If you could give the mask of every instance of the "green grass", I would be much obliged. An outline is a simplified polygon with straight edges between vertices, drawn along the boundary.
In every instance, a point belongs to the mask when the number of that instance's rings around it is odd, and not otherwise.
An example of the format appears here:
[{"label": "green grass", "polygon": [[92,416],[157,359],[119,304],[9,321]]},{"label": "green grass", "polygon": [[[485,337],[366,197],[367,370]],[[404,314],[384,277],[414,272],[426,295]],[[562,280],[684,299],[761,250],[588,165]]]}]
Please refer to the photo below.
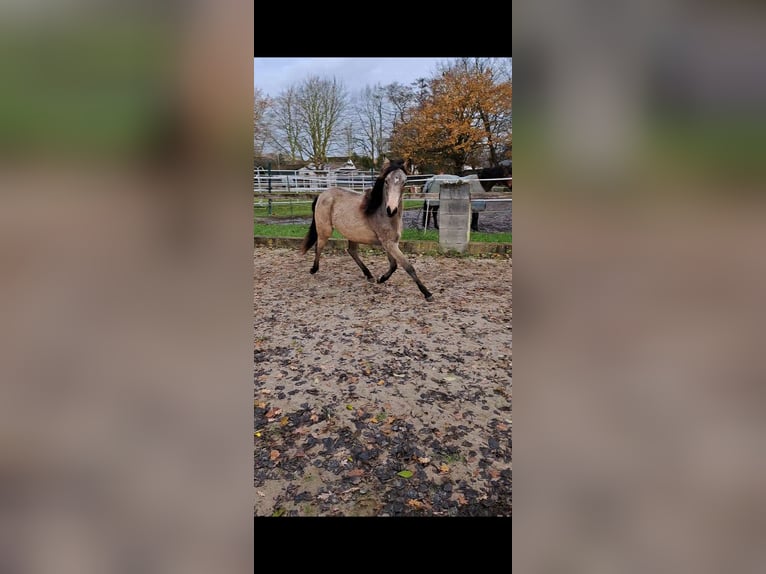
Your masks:
[{"label": "green grass", "polygon": [[471,242],[484,242],[507,243],[512,244],[512,233],[508,232],[497,233],[477,232],[471,232]]},{"label": "green grass", "polygon": [[[310,225],[304,224],[270,224],[254,223],[254,235],[265,237],[304,237],[308,231]],[[512,233],[488,233],[476,232],[471,234],[471,242],[512,243]],[[402,235],[402,240],[418,240],[439,241],[438,230],[430,229],[425,231],[414,229],[404,229]],[[340,240],[344,237],[334,230],[332,237]]]},{"label": "green grass", "polygon": [[[307,233],[309,229],[309,225],[305,224],[264,224],[254,223],[254,236],[271,237],[304,237]],[[334,230],[332,238],[343,238],[338,232]]]}]

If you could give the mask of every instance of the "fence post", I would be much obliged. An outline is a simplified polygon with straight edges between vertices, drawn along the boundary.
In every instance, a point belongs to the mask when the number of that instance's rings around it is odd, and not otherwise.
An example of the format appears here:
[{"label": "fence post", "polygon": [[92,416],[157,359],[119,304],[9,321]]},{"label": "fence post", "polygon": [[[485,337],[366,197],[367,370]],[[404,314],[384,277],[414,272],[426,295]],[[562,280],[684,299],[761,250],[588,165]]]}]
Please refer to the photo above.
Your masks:
[{"label": "fence post", "polygon": [[442,251],[453,250],[461,253],[465,251],[470,241],[471,208],[470,195],[470,188],[467,182],[463,180],[446,180],[440,181],[439,204],[439,241]]},{"label": "fence post", "polygon": [[272,176],[271,169],[271,162],[268,162],[267,166],[268,174],[268,192],[271,193],[272,189],[272,183],[271,174]]},{"label": "fence post", "polygon": [[272,213],[272,199],[270,196],[268,199],[268,205],[267,214],[270,216]]}]

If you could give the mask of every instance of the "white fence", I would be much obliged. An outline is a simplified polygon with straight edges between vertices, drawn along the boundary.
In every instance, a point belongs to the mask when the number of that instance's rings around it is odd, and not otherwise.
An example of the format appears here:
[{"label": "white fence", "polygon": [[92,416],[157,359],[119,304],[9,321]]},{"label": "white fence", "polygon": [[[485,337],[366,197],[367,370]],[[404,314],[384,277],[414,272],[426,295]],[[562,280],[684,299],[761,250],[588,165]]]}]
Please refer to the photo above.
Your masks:
[{"label": "white fence", "polygon": [[[317,192],[335,186],[345,187],[360,191],[373,186],[378,175],[376,171],[364,172],[352,172],[315,170],[310,172],[304,171],[272,170],[271,172],[261,167],[254,168],[253,182],[254,192],[259,193],[277,192],[282,193],[296,193]],[[408,177],[407,185],[421,187],[433,174],[413,175]]]}]

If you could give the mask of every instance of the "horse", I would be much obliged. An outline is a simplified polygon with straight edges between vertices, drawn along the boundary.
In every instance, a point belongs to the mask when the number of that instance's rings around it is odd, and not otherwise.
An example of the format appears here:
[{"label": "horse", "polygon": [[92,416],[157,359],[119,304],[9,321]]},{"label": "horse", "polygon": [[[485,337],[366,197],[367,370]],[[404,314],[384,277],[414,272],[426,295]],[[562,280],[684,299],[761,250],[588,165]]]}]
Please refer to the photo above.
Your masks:
[{"label": "horse", "polygon": [[314,260],[310,273],[314,274],[318,271],[320,255],[335,228],[348,240],[347,252],[358,265],[369,282],[376,281],[358,255],[358,243],[381,246],[389,261],[389,269],[378,279],[377,283],[385,283],[400,265],[410,275],[427,301],[433,301],[433,296],[420,280],[410,262],[405,258],[398,245],[402,233],[403,193],[407,177],[404,162],[400,160],[391,161],[386,160],[380,173],[373,186],[362,193],[339,187],[331,187],[320,193],[314,200],[312,206],[313,216],[311,226],[301,245],[301,255],[305,253],[316,244]]},{"label": "horse", "polygon": [[485,192],[491,191],[494,186],[504,186],[511,190],[512,188],[512,176],[511,169],[506,165],[498,165],[498,166],[482,168],[479,172],[478,177]]}]

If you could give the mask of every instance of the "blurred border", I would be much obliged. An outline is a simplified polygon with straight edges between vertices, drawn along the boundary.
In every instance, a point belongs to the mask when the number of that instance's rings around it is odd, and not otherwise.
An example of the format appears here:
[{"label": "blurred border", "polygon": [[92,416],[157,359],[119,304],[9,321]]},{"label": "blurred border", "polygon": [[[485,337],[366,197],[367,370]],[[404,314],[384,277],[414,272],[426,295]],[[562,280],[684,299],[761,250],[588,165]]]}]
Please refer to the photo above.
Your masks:
[{"label": "blurred border", "polygon": [[621,2],[606,4],[545,0],[516,6],[514,14],[514,200],[515,344],[514,397],[514,566],[522,572],[677,572],[762,571],[766,563],[763,546],[766,474],[759,446],[764,436],[764,370],[760,352],[766,270],[762,254],[766,81],[763,71],[765,9],[756,3]]},{"label": "blurred border", "polygon": [[254,6],[243,2],[148,3],[80,2],[61,3],[11,2],[0,8],[0,238],[2,340],[0,350],[0,572],[205,572],[250,571],[253,565],[252,494],[252,199],[252,118]]}]

